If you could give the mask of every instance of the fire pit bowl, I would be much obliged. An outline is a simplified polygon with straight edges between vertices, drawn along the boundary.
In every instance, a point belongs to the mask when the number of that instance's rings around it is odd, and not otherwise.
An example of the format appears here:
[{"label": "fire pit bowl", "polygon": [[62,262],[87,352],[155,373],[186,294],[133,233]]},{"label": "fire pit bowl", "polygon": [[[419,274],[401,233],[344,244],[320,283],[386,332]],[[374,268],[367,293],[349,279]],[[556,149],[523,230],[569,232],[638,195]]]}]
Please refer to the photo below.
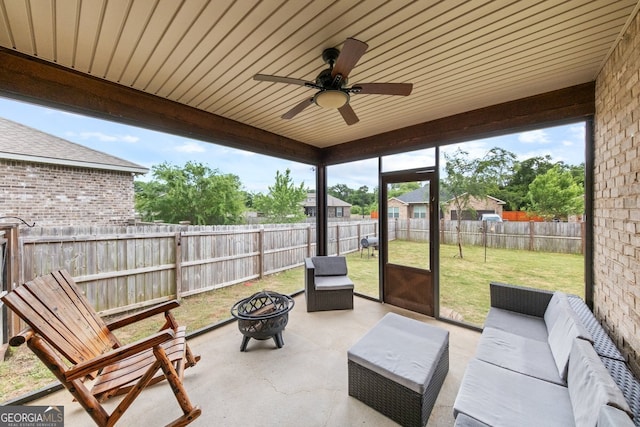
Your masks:
[{"label": "fire pit bowl", "polygon": [[281,348],[284,344],[282,337],[282,332],[288,322],[288,313],[293,307],[295,303],[291,297],[274,292],[266,291],[262,291],[239,301],[232,307],[231,312],[232,316],[238,319],[238,328],[243,335],[243,339],[240,350],[245,351],[250,338],[261,340],[265,340],[273,338],[277,348]]}]

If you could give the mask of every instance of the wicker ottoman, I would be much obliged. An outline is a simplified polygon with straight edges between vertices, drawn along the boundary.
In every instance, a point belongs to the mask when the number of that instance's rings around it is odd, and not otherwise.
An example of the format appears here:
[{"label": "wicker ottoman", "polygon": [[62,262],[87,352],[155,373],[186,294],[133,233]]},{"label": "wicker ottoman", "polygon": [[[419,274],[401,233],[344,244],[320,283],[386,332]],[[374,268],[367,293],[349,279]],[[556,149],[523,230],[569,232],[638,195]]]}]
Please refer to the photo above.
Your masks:
[{"label": "wicker ottoman", "polygon": [[427,422],[449,368],[449,333],[444,329],[428,325],[422,322],[392,313],[388,313],[359,341],[348,352],[349,394],[402,425],[407,426],[424,426]]}]

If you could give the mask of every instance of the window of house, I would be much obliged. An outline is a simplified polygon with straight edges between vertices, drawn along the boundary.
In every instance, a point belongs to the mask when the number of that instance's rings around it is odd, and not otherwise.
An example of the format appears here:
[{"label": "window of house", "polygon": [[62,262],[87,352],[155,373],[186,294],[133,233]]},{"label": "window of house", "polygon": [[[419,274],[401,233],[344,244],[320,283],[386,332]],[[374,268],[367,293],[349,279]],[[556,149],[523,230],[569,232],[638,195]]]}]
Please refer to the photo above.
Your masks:
[{"label": "window of house", "polygon": [[413,218],[419,219],[423,219],[426,218],[426,214],[427,210],[425,205],[416,205],[418,206],[414,206],[413,213]]},{"label": "window of house", "polygon": [[399,207],[389,207],[388,210],[388,218],[399,218]]},{"label": "window of house", "polygon": [[335,208],[336,210],[336,217],[343,217],[343,207],[337,207]]}]

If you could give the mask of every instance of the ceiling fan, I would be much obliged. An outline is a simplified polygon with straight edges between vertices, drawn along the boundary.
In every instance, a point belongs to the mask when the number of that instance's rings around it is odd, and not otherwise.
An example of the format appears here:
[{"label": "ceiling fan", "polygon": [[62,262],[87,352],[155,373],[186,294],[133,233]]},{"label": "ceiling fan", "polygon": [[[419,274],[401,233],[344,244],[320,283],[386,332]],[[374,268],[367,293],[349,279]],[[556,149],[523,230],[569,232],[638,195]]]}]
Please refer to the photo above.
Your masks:
[{"label": "ceiling fan", "polygon": [[359,121],[355,112],[349,104],[351,94],[372,94],[408,96],[411,92],[413,84],[409,83],[361,83],[347,88],[348,76],[368,47],[367,43],[351,38],[347,38],[341,51],[334,47],[323,50],[322,59],[330,67],[319,73],[314,82],[293,78],[259,74],[254,75],[255,80],[299,85],[318,90],[314,96],[306,99],[281,116],[284,119],[291,119],[313,103],[323,108],[332,109],[338,109],[347,125],[353,125]]}]

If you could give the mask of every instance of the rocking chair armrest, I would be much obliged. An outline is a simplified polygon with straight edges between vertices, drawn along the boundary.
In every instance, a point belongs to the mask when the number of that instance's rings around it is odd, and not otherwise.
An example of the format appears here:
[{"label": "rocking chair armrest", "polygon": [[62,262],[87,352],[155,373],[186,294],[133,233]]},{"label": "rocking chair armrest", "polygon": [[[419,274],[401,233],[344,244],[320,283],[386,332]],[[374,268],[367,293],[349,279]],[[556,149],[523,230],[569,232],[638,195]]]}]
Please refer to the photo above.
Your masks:
[{"label": "rocking chair armrest", "polygon": [[164,343],[169,340],[175,337],[174,331],[170,329],[166,329],[156,333],[148,337],[132,343],[116,348],[111,351],[100,355],[90,360],[78,363],[69,369],[64,373],[65,377],[69,381],[83,377],[99,370],[107,366],[131,356],[142,352]]},{"label": "rocking chair armrest", "polygon": [[155,315],[167,312],[180,306],[180,303],[176,300],[172,300],[149,308],[133,314],[129,316],[106,323],[109,330],[111,331],[131,324]]}]

